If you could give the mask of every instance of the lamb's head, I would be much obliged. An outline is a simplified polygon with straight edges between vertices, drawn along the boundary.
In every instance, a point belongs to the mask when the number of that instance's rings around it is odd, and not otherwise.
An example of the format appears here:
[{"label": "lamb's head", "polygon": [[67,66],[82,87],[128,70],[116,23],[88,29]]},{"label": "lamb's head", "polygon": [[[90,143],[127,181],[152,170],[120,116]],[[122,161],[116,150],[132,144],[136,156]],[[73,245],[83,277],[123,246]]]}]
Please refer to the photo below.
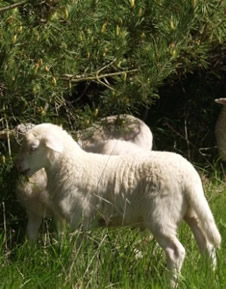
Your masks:
[{"label": "lamb's head", "polygon": [[55,125],[49,124],[41,124],[36,126],[30,130],[24,135],[23,144],[17,162],[17,167],[19,172],[29,177],[42,168],[46,168],[51,161],[62,153],[64,148],[62,137],[58,132],[63,132],[62,128]]}]

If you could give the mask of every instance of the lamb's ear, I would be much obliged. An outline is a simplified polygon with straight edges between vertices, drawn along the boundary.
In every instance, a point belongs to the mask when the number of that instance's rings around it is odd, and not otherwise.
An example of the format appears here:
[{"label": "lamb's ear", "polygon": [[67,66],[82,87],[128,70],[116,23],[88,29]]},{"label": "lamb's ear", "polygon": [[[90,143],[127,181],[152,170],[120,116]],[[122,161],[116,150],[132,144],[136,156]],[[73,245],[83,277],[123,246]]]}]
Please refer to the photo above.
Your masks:
[{"label": "lamb's ear", "polygon": [[52,136],[49,136],[45,138],[45,143],[46,147],[47,147],[55,151],[56,152],[57,152],[61,153],[63,150],[63,146],[62,142],[58,139]]}]

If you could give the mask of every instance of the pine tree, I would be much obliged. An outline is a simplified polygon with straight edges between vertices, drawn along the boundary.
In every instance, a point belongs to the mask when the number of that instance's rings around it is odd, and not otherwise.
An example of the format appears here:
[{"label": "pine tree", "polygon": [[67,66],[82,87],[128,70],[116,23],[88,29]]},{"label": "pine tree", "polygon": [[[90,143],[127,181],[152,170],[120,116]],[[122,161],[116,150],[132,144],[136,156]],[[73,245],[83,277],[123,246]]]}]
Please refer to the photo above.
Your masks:
[{"label": "pine tree", "polygon": [[166,82],[171,82],[182,77],[189,72],[206,69],[215,63],[219,63],[226,56],[219,54],[225,46],[225,25],[223,1],[186,1],[140,0],[104,1],[90,0],[84,1],[30,0],[15,3],[15,8],[11,1],[2,1],[0,9],[0,64],[1,106],[0,110],[3,129],[7,123],[11,126],[22,121],[30,121],[37,122],[49,120],[64,123],[74,128],[85,125],[97,117],[114,113],[129,112],[136,112],[143,106],[150,106],[158,96],[158,89]]}]

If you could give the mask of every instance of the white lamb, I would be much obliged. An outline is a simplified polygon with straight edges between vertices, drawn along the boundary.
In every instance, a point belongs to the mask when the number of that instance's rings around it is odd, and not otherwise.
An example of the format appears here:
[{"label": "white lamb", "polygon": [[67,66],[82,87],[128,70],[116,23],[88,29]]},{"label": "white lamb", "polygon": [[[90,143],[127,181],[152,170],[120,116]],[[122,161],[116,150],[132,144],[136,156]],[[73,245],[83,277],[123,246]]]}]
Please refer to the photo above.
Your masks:
[{"label": "white lamb", "polygon": [[220,154],[221,158],[225,161],[226,161],[226,98],[218,98],[220,99],[215,99],[216,102],[223,105],[223,107],[216,123],[215,132],[217,144]]},{"label": "white lamb", "polygon": [[[144,149],[148,150],[152,148],[152,133],[148,126],[141,120],[130,115],[121,115],[117,116],[112,116],[102,119],[99,124],[75,134],[78,139],[81,146],[87,151],[104,154],[115,155],[138,152]],[[29,240],[36,240],[38,232],[42,219],[46,217],[54,217],[59,230],[60,229],[61,221],[58,216],[54,216],[49,199],[49,194],[47,188],[47,177],[44,169],[41,169],[28,179],[22,178],[19,179],[16,189],[17,198],[26,210],[28,218],[27,229],[26,227],[27,235]],[[35,125],[32,124],[27,124],[17,126],[17,134],[24,134]],[[129,140],[129,141],[122,140],[124,139]]]},{"label": "white lamb", "polygon": [[101,216],[108,222],[113,218],[119,218],[122,225],[135,225],[149,229],[165,252],[167,259],[167,266],[171,273],[171,285],[175,287],[185,256],[185,250],[177,237],[177,228],[183,219],[189,224],[201,251],[208,254],[214,267],[216,264],[215,247],[219,248],[221,243],[221,237],[204,194],[200,177],[192,165],[181,156],[175,153],[154,151],[116,156],[109,156],[84,152],[80,147],[66,131],[56,125],[48,124],[35,125],[25,136],[23,148],[18,165],[19,171],[26,176],[30,176],[41,168],[45,168],[48,180],[47,187],[55,214],[59,215],[67,221],[74,230],[81,222],[85,229],[92,225],[96,217]]},{"label": "white lamb", "polygon": [[[63,225],[62,221],[59,217],[55,215],[51,207],[51,203],[49,198],[49,194],[47,188],[47,176],[45,170],[41,169],[32,175],[29,179],[23,177],[20,177],[17,183],[16,192],[17,197],[20,202],[26,210],[28,221],[26,230],[28,238],[31,242],[37,239],[38,232],[43,218],[48,217],[54,217],[57,226],[59,230],[63,229]],[[108,155],[118,155],[122,154],[135,153],[143,151],[144,150],[132,143],[126,141],[118,140],[110,140],[103,143],[97,144],[96,148],[96,152]],[[118,221],[113,221],[117,226]],[[103,223],[101,219],[99,221]],[[93,151],[95,148],[93,146]]]}]

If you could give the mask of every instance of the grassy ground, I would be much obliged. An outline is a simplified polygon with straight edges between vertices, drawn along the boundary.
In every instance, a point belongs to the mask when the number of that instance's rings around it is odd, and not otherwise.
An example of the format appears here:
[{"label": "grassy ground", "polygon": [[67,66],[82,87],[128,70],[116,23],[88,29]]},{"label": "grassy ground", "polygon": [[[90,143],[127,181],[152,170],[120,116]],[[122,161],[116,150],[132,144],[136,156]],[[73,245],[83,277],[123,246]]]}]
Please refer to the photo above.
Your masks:
[{"label": "grassy ground", "polygon": [[[0,241],[0,288],[13,289],[25,288],[32,289],[58,288],[63,289],[83,289],[121,288],[163,289],[168,287],[167,281],[162,277],[165,270],[165,257],[162,251],[147,232],[141,232],[127,228],[121,229],[96,229],[89,232],[69,234],[60,238],[49,232],[43,224],[44,229],[37,243],[32,245],[27,242],[12,243],[9,232],[3,232]],[[186,257],[183,268],[179,288],[184,289],[226,289],[226,283],[226,191],[224,187],[224,183],[216,173],[210,180],[203,178],[203,180],[209,202],[222,236],[222,248],[218,253],[218,266],[216,272],[212,272],[207,263],[200,255],[191,232],[186,225],[182,225],[179,231],[179,237],[186,250]]]}]

